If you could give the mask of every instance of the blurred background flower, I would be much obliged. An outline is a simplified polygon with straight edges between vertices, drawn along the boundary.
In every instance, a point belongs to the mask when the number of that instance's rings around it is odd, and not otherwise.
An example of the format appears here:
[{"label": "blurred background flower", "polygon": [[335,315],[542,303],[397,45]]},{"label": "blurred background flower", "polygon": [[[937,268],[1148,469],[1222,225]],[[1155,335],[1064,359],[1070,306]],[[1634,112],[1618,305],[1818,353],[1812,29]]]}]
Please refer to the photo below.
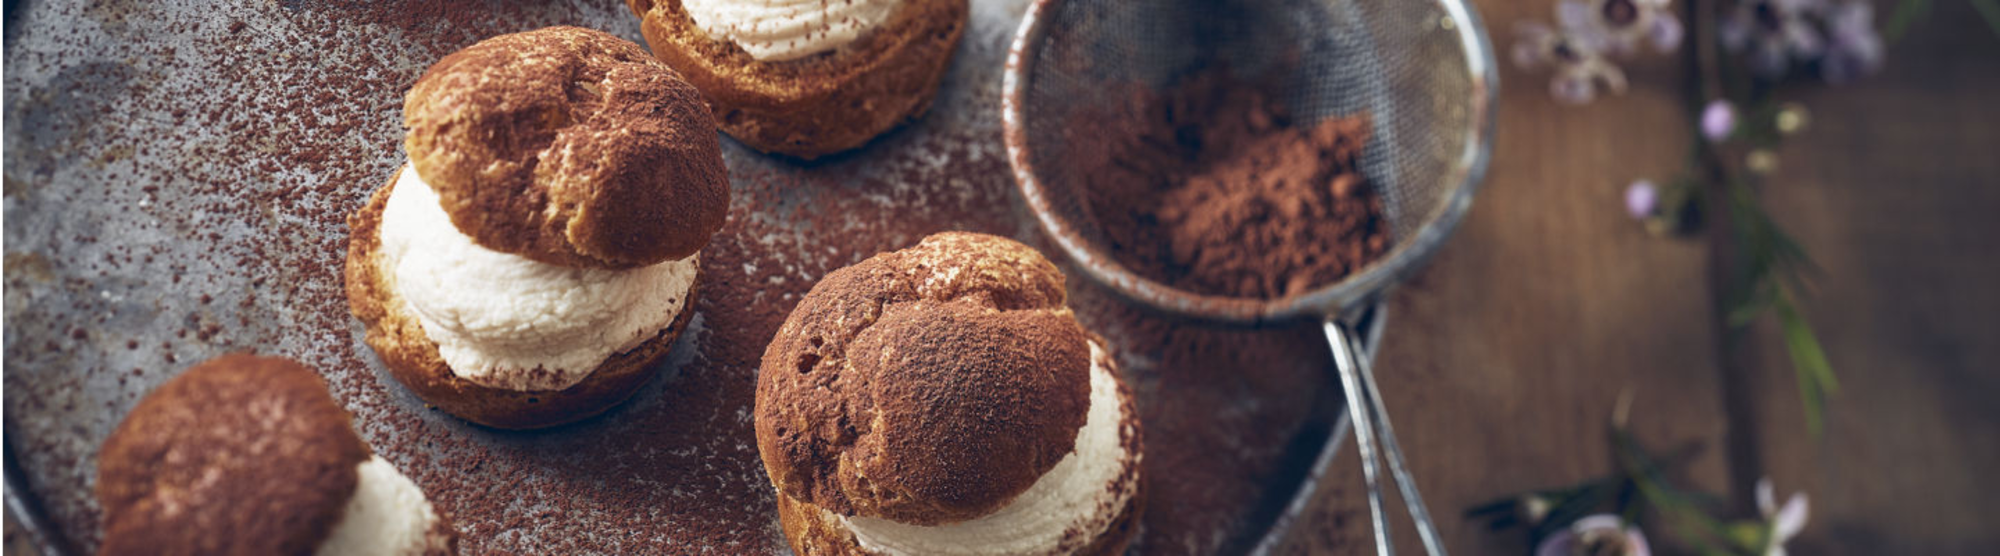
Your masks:
[{"label": "blurred background flower", "polygon": [[1645,43],[1661,54],[1677,49],[1685,31],[1671,8],[1671,0],[1563,0],[1557,4],[1556,16],[1560,27],[1589,41],[1601,51],[1615,55],[1624,55],[1637,51],[1639,43]]},{"label": "blurred background flower", "polygon": [[1865,1],[1857,0],[1848,0],[1832,9],[1827,18],[1828,43],[1825,55],[1819,66],[1821,77],[1830,83],[1843,83],[1878,70],[1883,59],[1883,41],[1875,25],[1872,5]]},{"label": "blurred background flower", "polygon": [[1763,552],[1764,556],[1787,556],[1784,543],[1796,536],[1804,529],[1809,517],[1809,502],[1805,493],[1793,493],[1780,508],[1776,503],[1772,483],[1768,477],[1758,480],[1755,494],[1758,506],[1768,527]]},{"label": "blurred background flower", "polygon": [[1700,127],[1703,137],[1712,142],[1720,142],[1726,139],[1734,132],[1736,124],[1736,117],[1734,107],[1729,101],[1718,99],[1710,102],[1705,108],[1701,116]]},{"label": "blurred background flower", "polygon": [[1549,91],[1556,100],[1570,104],[1583,104],[1594,100],[1601,90],[1620,95],[1626,88],[1626,79],[1621,69],[1609,58],[1637,53],[1645,46],[1659,53],[1671,52],[1678,48],[1686,32],[1672,8],[1671,0],[1559,0],[1556,4],[1554,26],[1541,22],[1522,22],[1516,25],[1517,37],[1512,49],[1513,62],[1522,69],[1553,69]]},{"label": "blurred background flower", "polygon": [[1595,99],[1601,87],[1615,94],[1625,91],[1626,82],[1623,72],[1604,57],[1593,41],[1573,32],[1555,29],[1541,23],[1523,22],[1517,26],[1517,40],[1511,52],[1515,64],[1524,69],[1552,68],[1553,73],[1550,84],[1551,95],[1559,101],[1571,104],[1585,104]]},{"label": "blurred background flower", "polygon": [[1635,219],[1644,219],[1655,215],[1658,209],[1659,191],[1652,181],[1643,179],[1634,182],[1628,186],[1625,195],[1625,201],[1628,214]]},{"label": "blurred background flower", "polygon": [[1644,535],[1637,527],[1626,524],[1621,517],[1611,514],[1595,514],[1578,519],[1567,528],[1551,535],[1540,543],[1535,549],[1534,556],[1650,556],[1650,548]]},{"label": "blurred background flower", "polygon": [[1804,62],[1816,60],[1824,49],[1824,42],[1820,32],[1807,17],[1809,13],[1825,10],[1826,0],[1727,0],[1717,24],[1717,37],[1722,46],[1732,52],[1747,54],[1752,71],[1762,78],[1773,79],[1782,78],[1794,61]]},{"label": "blurred background flower", "polygon": [[1876,27],[1872,6],[1864,0],[1727,0],[1717,26],[1718,40],[1725,49],[1748,56],[1747,63],[1755,75],[1766,80],[1783,78],[1795,65],[1816,64],[1823,79],[1833,83],[1841,83],[1878,70],[1883,59],[1883,41]]}]

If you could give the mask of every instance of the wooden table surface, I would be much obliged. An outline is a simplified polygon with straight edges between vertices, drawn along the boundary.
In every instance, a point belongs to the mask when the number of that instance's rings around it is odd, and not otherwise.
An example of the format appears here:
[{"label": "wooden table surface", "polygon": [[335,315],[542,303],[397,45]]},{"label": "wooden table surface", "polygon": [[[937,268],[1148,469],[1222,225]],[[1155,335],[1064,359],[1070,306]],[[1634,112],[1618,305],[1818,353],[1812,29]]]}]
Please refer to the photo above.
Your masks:
[{"label": "wooden table surface", "polygon": [[[1622,213],[1622,188],[1637,177],[1664,181],[1683,169],[1692,118],[1684,59],[1660,56],[1626,67],[1632,91],[1582,107],[1559,106],[1546,95],[1546,74],[1505,69],[1493,170],[1467,223],[1429,270],[1396,294],[1378,372],[1401,439],[1448,545],[1457,553],[1524,553],[1524,534],[1497,534],[1460,516],[1466,507],[1507,494],[1574,483],[1612,471],[1603,432],[1620,391],[1633,392],[1632,424],[1653,448],[1699,446],[1683,480],[1749,508],[1750,484],[1768,475],[1781,494],[1802,489],[1811,497],[1811,523],[1792,546],[1794,554],[1991,554],[2000,551],[2000,475],[1989,471],[2000,456],[2000,324],[2000,102],[2000,42],[1966,2],[1942,2],[1889,52],[1885,72],[1844,87],[1806,86],[1783,93],[1811,109],[1812,127],[1780,152],[1783,167],[1765,190],[1769,208],[1823,266],[1806,308],[1844,388],[1830,402],[1826,434],[1816,441],[1806,433],[1792,370],[1775,327],[1760,324],[1725,350],[1707,238],[1672,240],[1651,237]],[[1287,548],[1302,553],[1368,553],[1368,516],[1353,455],[1338,469],[1351,477],[1321,500],[1318,518]],[[1503,54],[1518,20],[1550,20],[1549,0],[1480,0],[1477,5]],[[1398,545],[1408,554],[1421,551],[1406,519],[1398,521]],[[1891,6],[1877,2],[1882,21]]]},{"label": "wooden table surface", "polygon": [[[1725,351],[1707,241],[1653,238],[1622,214],[1622,186],[1636,178],[1666,179],[1682,169],[1691,117],[1683,58],[1657,56],[1627,67],[1633,90],[1580,108],[1557,105],[1546,94],[1546,75],[1506,69],[1492,172],[1468,221],[1425,273],[1396,292],[1377,374],[1404,446],[1449,546],[1459,554],[1523,553],[1521,533],[1497,534],[1460,517],[1464,508],[1500,495],[1579,482],[1612,470],[1603,432],[1619,393],[1633,393],[1633,427],[1651,447],[1696,446],[1683,480],[1747,506],[1747,484],[1769,475],[1783,492],[1805,490],[1812,498],[1812,519],[1794,554],[1974,554],[1999,552],[2000,476],[1988,471],[2000,454],[2000,353],[2000,169],[2000,44],[1966,2],[1944,2],[1890,51],[1885,72],[1844,88],[1805,87],[1785,93],[1813,110],[1812,128],[1782,151],[1784,168],[1765,192],[1773,211],[1824,267],[1807,309],[1844,387],[1831,403],[1825,438],[1806,435],[1789,364],[1772,326],[1759,326]],[[1284,553],[1370,553],[1367,513],[1351,449],[1333,472],[1338,475]],[[1550,0],[1483,0],[1477,3],[1503,54],[1518,20],[1550,18]],[[1399,518],[1397,540],[1406,553],[1419,550],[1412,529]],[[23,548],[10,518],[6,542],[9,554]]]}]

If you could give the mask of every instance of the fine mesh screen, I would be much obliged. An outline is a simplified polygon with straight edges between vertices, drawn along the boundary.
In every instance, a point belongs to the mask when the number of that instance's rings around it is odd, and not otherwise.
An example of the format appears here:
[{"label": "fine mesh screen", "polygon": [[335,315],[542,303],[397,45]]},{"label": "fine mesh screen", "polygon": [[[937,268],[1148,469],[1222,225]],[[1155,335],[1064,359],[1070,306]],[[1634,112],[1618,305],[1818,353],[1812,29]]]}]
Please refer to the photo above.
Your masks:
[{"label": "fine mesh screen", "polygon": [[1395,246],[1377,265],[1415,264],[1423,253],[1398,257],[1398,252],[1431,250],[1436,234],[1422,234],[1425,228],[1460,216],[1451,206],[1464,203],[1483,166],[1486,114],[1491,92],[1490,57],[1471,13],[1449,0],[1177,0],[1149,2],[1066,0],[1043,3],[1034,31],[1024,31],[1017,96],[1009,108],[1020,131],[1017,158],[1032,176],[1023,182],[1036,209],[1081,240],[1085,265],[1116,265],[1095,246],[1103,243],[1073,169],[1091,167],[1071,160],[1073,142],[1103,140],[1106,130],[1071,124],[1079,114],[1103,113],[1108,103],[1129,102],[1132,84],[1162,89],[1195,72],[1220,66],[1266,88],[1306,124],[1328,117],[1367,113],[1373,128],[1360,163],[1362,172],[1384,199]]}]

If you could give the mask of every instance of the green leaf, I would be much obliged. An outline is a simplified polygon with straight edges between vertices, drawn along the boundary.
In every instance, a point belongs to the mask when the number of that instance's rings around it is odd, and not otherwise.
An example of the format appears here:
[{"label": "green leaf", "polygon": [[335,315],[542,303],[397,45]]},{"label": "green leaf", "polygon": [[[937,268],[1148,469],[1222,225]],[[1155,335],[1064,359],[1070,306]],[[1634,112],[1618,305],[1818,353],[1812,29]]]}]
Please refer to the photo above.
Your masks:
[{"label": "green leaf", "polygon": [[1581,518],[1597,512],[1603,497],[1586,494],[1571,498],[1554,507],[1543,521],[1534,525],[1529,532],[1531,536],[1537,538],[1545,537],[1568,526]]},{"label": "green leaf", "polygon": [[1768,285],[1761,283],[1750,285],[1751,291],[1742,295],[1743,299],[1732,307],[1729,311],[1726,318],[1728,326],[1735,328],[1747,326],[1772,306],[1775,296]]},{"label": "green leaf", "polygon": [[1801,244],[1787,234],[1762,207],[1753,189],[1741,181],[1727,184],[1731,217],[1734,223],[1744,265],[1743,283],[1736,301],[1730,305],[1725,320],[1730,327],[1745,327],[1767,311],[1777,312],[1789,354],[1794,366],[1809,430],[1816,437],[1822,432],[1825,399],[1839,388],[1822,347],[1808,323],[1798,312],[1793,292],[1807,288],[1803,272],[1820,272]]},{"label": "green leaf", "polygon": [[1746,553],[1733,544],[1728,525],[1710,515],[1701,507],[1709,498],[1691,496],[1674,487],[1660,471],[1658,462],[1629,431],[1615,426],[1611,430],[1614,458],[1622,470],[1631,478],[1633,487],[1638,490],[1640,500],[1651,507],[1665,522],[1667,529],[1680,538],[1685,545],[1704,555],[1738,556]]},{"label": "green leaf", "polygon": [[1763,279],[1782,265],[1798,261],[1810,261],[1804,257],[1803,249],[1782,234],[1775,222],[1765,212],[1751,188],[1740,181],[1731,185],[1731,212],[1736,233],[1742,249],[1740,256],[1746,261],[1745,276],[1753,282]]},{"label": "green leaf", "polygon": [[1728,537],[1732,544],[1743,550],[1756,552],[1763,548],[1771,532],[1769,526],[1761,521],[1755,520],[1741,520],[1728,523]]},{"label": "green leaf", "polygon": [[[1821,392],[1813,386],[1811,377],[1806,372],[1796,372],[1795,376],[1798,383],[1808,431],[1815,438],[1822,436],[1824,427],[1823,419],[1825,400]],[[1798,356],[1796,347],[1793,347],[1795,367]]]},{"label": "green leaf", "polygon": [[1972,5],[1981,15],[1997,38],[2000,37],[2000,3],[1997,3],[1993,0],[1969,0]]},{"label": "green leaf", "polygon": [[1474,518],[1482,515],[1493,514],[1505,514],[1513,512],[1520,503],[1521,497],[1520,496],[1499,499],[1480,504],[1467,509],[1463,515],[1467,518]]},{"label": "green leaf", "polygon": [[1790,295],[1784,295],[1785,302],[1780,307],[1781,320],[1788,321],[1785,325],[1788,345],[1796,341],[1801,346],[1800,353],[1804,357],[1797,357],[1804,369],[1811,371],[1817,382],[1826,393],[1837,393],[1838,383],[1826,356],[1809,323],[1798,311]]},{"label": "green leaf", "polygon": [[1691,509],[1683,513],[1682,518],[1690,520],[1699,525],[1700,529],[1712,536],[1726,536],[1728,530],[1725,524],[1704,512]]},{"label": "green leaf", "polygon": [[1818,272],[1818,267],[1800,244],[1780,227],[1766,214],[1762,216],[1772,244],[1773,252],[1777,255],[1776,259],[1784,263],[1795,265],[1803,269]]},{"label": "green leaf", "polygon": [[1705,507],[1717,507],[1721,505],[1725,502],[1721,497],[1706,491],[1692,490],[1683,490],[1676,493],[1691,504],[1699,505]]},{"label": "green leaf", "polygon": [[1732,187],[1732,208],[1738,213],[1736,221],[1749,253],[1753,259],[1776,265],[1793,265],[1817,272],[1818,268],[1801,244],[1784,231],[1772,217],[1764,210],[1750,187],[1739,183]]},{"label": "green leaf", "polygon": [[1797,311],[1787,297],[1781,300],[1776,309],[1787,346],[1797,377],[1809,432],[1817,438],[1822,433],[1825,399],[1828,394],[1837,390],[1838,386],[1823,350],[1808,322]]},{"label": "green leaf", "polygon": [[[1915,21],[1929,14],[1930,8],[1930,0],[1902,0],[1896,6],[1882,32],[1885,41],[1892,44],[1900,40]],[[1975,0],[1974,5],[1979,4]]]},{"label": "green leaf", "polygon": [[1767,97],[1745,107],[1739,119],[1739,124],[1729,138],[1754,147],[1773,148],[1780,144],[1785,136],[1778,131],[1775,121],[1781,105]]}]

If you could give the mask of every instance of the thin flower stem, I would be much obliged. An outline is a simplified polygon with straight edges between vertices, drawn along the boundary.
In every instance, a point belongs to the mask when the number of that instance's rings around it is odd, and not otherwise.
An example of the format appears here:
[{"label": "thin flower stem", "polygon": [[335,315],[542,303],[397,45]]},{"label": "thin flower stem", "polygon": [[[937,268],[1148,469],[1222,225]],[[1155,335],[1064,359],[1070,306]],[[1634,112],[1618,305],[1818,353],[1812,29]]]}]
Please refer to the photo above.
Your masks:
[{"label": "thin flower stem", "polygon": [[1696,114],[1700,114],[1700,108],[1712,100],[1726,99],[1721,72],[1719,45],[1716,35],[1716,23],[1720,2],[1709,0],[1688,0],[1689,35],[1693,38],[1693,54],[1696,59],[1697,73],[1696,77],[1699,96],[1696,100]]},{"label": "thin flower stem", "polygon": [[[1717,194],[1709,208],[1721,210],[1728,218],[1712,219],[1711,248],[1719,251],[1712,260],[1724,267],[1725,284],[1734,284],[1724,301],[1725,326],[1741,326],[1775,309],[1800,383],[1809,431],[1815,438],[1820,436],[1824,397],[1833,381],[1832,372],[1808,323],[1799,316],[1795,291],[1803,288],[1800,270],[1814,267],[1802,248],[1790,238],[1766,212],[1748,178],[1736,177],[1716,142],[1703,139],[1696,120],[1691,156],[1694,178],[1704,190]],[[1689,33],[1694,39],[1694,95],[1692,113],[1699,114],[1710,101],[1727,99],[1726,74],[1716,34],[1721,0],[1688,0]],[[1746,117],[1738,126],[1737,138],[1759,148],[1774,148],[1781,140],[1778,130],[1762,127],[1775,116],[1777,108],[1757,101],[1768,89],[1752,87],[1738,105]]]},{"label": "thin flower stem", "polygon": [[1689,546],[1699,548],[1705,553],[1718,550],[1714,547],[1720,543],[1724,548],[1718,552],[1728,553],[1728,534],[1726,526],[1700,509],[1696,504],[1679,494],[1665,482],[1657,463],[1646,453],[1643,446],[1627,430],[1614,428],[1612,434],[1617,462],[1644,500],[1668,522],[1668,527]]},{"label": "thin flower stem", "polygon": [[1699,131],[1698,117],[1710,101],[1726,99],[1716,28],[1720,1],[1714,0],[1688,0],[1688,34],[1692,39],[1695,72],[1694,77],[1696,98],[1692,99],[1691,113],[1696,117],[1694,125],[1696,132],[1692,134],[1693,161],[1701,175],[1696,178],[1711,184],[1726,183],[1722,161],[1714,149],[1713,143],[1705,139]]}]

